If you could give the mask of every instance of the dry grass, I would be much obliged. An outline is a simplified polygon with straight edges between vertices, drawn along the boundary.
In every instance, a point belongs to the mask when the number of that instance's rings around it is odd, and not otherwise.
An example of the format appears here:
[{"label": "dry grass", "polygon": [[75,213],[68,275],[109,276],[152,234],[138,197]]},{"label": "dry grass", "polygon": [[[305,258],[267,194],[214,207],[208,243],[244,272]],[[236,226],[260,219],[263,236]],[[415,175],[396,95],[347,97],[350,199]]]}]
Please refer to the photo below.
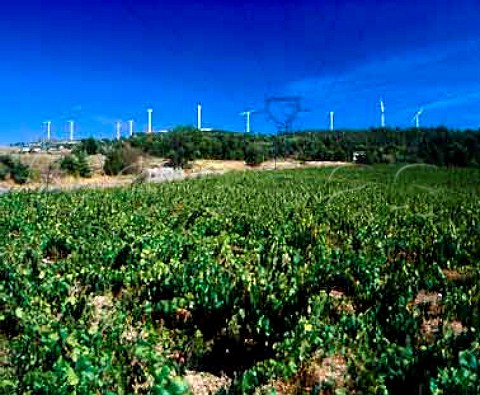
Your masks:
[{"label": "dry grass", "polygon": [[89,332],[91,333],[98,332],[100,325],[109,319],[113,316],[113,310],[114,306],[113,301],[113,297],[110,295],[95,295],[90,301],[90,305],[92,309],[92,319],[91,317]]},{"label": "dry grass", "polygon": [[197,160],[192,163],[192,167],[189,172],[191,173],[208,172],[217,172],[236,171],[245,170],[246,167],[243,161],[234,161],[206,160]]},{"label": "dry grass", "polygon": [[294,160],[277,160],[277,162],[270,160],[264,162],[258,166],[247,166],[244,161],[232,160],[228,161],[218,160],[197,160],[193,162],[191,173],[206,172],[216,172],[223,173],[229,171],[261,170],[282,169],[290,169],[310,167],[328,167],[345,166],[350,164],[346,162],[332,162],[318,161],[304,162],[304,163]]},{"label": "dry grass", "polygon": [[0,155],[8,155],[19,152],[18,151],[18,148],[6,146],[0,146]]},{"label": "dry grass", "polygon": [[[89,161],[93,174],[91,178],[78,178],[66,175],[59,169],[58,163],[61,158],[69,154],[69,150],[59,153],[36,153],[16,154],[14,149],[14,156],[32,168],[35,176],[27,185],[16,185],[10,180],[0,182],[0,187],[19,190],[27,189],[32,190],[43,189],[47,184],[47,177],[49,188],[70,190],[77,188],[102,188],[129,185],[135,180],[135,175],[106,176],[103,171],[105,157],[101,155],[90,156]],[[284,169],[290,169],[314,167],[333,167],[351,165],[345,162],[324,162],[316,161],[303,163],[293,160],[278,160],[275,165],[275,161],[267,161],[258,166],[253,167],[247,166],[243,161],[225,160],[202,160],[193,161],[191,168],[185,171],[185,178],[209,174],[218,175],[234,171],[242,171]],[[166,163],[166,159],[150,157],[143,157],[141,167],[144,169],[161,167]]]}]

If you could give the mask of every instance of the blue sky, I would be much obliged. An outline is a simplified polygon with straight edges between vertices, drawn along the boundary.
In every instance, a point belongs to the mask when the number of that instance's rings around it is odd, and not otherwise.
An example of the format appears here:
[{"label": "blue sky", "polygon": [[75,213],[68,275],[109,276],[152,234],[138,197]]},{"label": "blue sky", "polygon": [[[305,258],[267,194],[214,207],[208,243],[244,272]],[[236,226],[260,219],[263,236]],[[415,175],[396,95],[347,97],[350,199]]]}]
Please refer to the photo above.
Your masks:
[{"label": "blue sky", "polygon": [[[114,136],[115,121],[125,121],[135,119],[137,131],[146,129],[146,108],[153,107],[154,129],[161,129],[181,124],[196,124],[196,102],[202,102],[204,126],[243,131],[245,121],[237,114],[247,108],[263,109],[265,97],[276,95],[299,95],[306,110],[293,125],[297,128],[327,128],[328,112],[335,111],[336,128],[361,128],[379,125],[379,98],[385,100],[387,125],[409,127],[413,115],[421,106],[425,109],[420,122],[425,125],[443,125],[459,128],[479,128],[480,121],[480,2],[472,0],[414,1],[373,0],[323,1],[298,0],[290,3],[270,0],[196,1],[86,0],[80,1],[26,0],[2,2],[0,12],[0,144],[42,137],[43,121],[51,120],[54,135],[61,138],[67,134],[66,122],[73,118],[79,135]],[[252,117],[252,129],[256,131],[272,131],[273,127],[261,112]]]}]

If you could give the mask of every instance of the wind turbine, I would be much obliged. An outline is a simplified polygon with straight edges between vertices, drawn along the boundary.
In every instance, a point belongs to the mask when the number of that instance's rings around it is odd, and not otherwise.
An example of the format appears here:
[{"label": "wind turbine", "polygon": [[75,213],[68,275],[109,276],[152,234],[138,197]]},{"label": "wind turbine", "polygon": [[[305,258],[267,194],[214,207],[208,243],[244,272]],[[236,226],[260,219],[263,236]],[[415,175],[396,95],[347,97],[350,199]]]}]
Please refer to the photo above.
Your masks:
[{"label": "wind turbine", "polygon": [[127,121],[129,122],[129,134],[131,138],[133,135],[133,123],[134,121],[132,120]]},{"label": "wind turbine", "polygon": [[149,134],[152,133],[152,115],[153,109],[149,108],[148,110],[147,108],[148,118],[148,132]]},{"label": "wind turbine", "polygon": [[381,128],[385,128],[385,107],[383,99],[380,99],[380,103],[381,117]]},{"label": "wind turbine", "polygon": [[200,132],[202,129],[202,107],[201,103],[198,103],[197,106],[197,128]]},{"label": "wind turbine", "polygon": [[119,121],[117,122],[116,123],[116,134],[117,140],[120,140],[121,136],[121,122]]},{"label": "wind turbine", "polygon": [[334,131],[334,111],[330,111],[329,116],[330,114],[330,131]]},{"label": "wind turbine", "polygon": [[423,113],[424,109],[422,108],[420,108],[415,114],[412,119],[414,122],[415,120],[415,126],[418,130],[420,126],[420,124],[419,119],[421,114]]},{"label": "wind turbine", "polygon": [[46,125],[47,129],[47,141],[49,141],[50,143],[51,137],[51,121],[47,121],[43,123]]},{"label": "wind turbine", "polygon": [[68,122],[70,126],[70,141],[73,141],[74,139],[74,122],[75,121],[71,120]]},{"label": "wind turbine", "polygon": [[251,129],[250,128],[250,124],[251,114],[256,112],[254,111],[256,110],[249,110],[242,112],[238,115],[245,116],[246,116],[246,130],[245,130],[247,134],[250,133]]}]

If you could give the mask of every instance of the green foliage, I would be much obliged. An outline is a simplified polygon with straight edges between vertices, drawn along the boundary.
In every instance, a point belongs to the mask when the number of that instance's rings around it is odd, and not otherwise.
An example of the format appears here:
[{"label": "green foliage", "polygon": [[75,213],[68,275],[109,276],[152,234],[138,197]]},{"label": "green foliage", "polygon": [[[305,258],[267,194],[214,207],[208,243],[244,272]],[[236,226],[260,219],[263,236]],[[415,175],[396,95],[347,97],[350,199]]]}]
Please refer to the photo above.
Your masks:
[{"label": "green foliage", "polygon": [[141,155],[141,151],[138,149],[128,144],[123,143],[120,145],[116,145],[107,152],[106,159],[104,166],[104,170],[107,175],[129,174],[133,174],[138,172],[138,161]]},{"label": "green foliage", "polygon": [[1,155],[0,158],[0,164],[9,169],[15,166],[15,162],[11,156],[5,155]]},{"label": "green foliage", "polygon": [[472,348],[459,352],[458,359],[459,366],[451,366],[439,369],[437,377],[430,381],[430,390],[433,395],[447,394],[472,395],[480,393],[480,347],[478,343],[474,343]]},{"label": "green foliage", "polygon": [[333,161],[352,161],[354,151],[364,151],[368,154],[362,163],[368,164],[379,163],[428,163],[444,166],[478,167],[480,162],[480,133],[472,131],[456,132],[442,128],[393,130],[389,129],[374,129],[366,131],[339,131],[335,132],[317,131],[307,131],[276,135],[266,135],[246,136],[240,133],[231,133],[219,131],[211,132],[200,132],[194,128],[180,127],[168,133],[152,135],[138,134],[130,140],[131,144],[149,154],[170,159],[172,164],[180,167],[196,158],[227,160],[241,160],[257,162],[262,152],[265,161],[276,156],[280,158],[296,158],[302,161],[320,160]]},{"label": "green foliage", "polygon": [[254,166],[259,165],[264,161],[264,153],[260,146],[259,146],[252,143],[246,147],[245,154],[245,163],[250,166]]},{"label": "green foliage", "polygon": [[188,161],[193,159],[191,152],[189,152],[183,147],[175,147],[177,148],[171,150],[167,153],[166,157],[169,161],[169,164],[175,168],[187,168],[189,163],[190,162]]},{"label": "green foliage", "polygon": [[9,168],[5,165],[2,162],[0,165],[0,180],[4,180],[8,177],[9,173]]},{"label": "green foliage", "polygon": [[9,177],[14,180],[15,183],[20,184],[25,184],[29,180],[30,174],[30,170],[29,166],[23,164],[19,161],[16,161],[11,157],[7,155],[2,155],[4,156],[0,156],[0,180],[3,180]]},{"label": "green foliage", "polygon": [[[5,349],[0,384],[5,393],[120,393],[187,393],[182,377],[187,370],[224,372],[232,378],[234,393],[250,393],[272,380],[295,385],[298,391],[371,394],[478,394],[480,247],[480,171],[473,169],[436,169],[417,165],[403,168],[388,165],[270,172],[250,172],[157,185],[143,184],[128,188],[51,193],[14,192],[0,197],[0,345]],[[308,383],[310,368],[333,356],[344,361],[346,378],[320,382]],[[428,335],[423,332],[427,323],[437,328]],[[452,322],[460,322],[461,330],[453,330]]]},{"label": "green foliage", "polygon": [[82,151],[75,151],[75,152],[62,158],[60,162],[60,169],[64,170],[69,174],[75,176],[85,177],[86,178],[91,177],[91,171],[86,154]]},{"label": "green foliage", "polygon": [[77,171],[77,161],[75,156],[73,155],[68,155],[61,159],[60,164],[60,168],[70,174],[76,175]]},{"label": "green foliage", "polygon": [[91,138],[84,139],[81,141],[79,145],[75,147],[75,151],[79,151],[84,152],[88,155],[95,155],[100,153],[102,145],[100,141],[93,138],[94,137],[89,137]]}]

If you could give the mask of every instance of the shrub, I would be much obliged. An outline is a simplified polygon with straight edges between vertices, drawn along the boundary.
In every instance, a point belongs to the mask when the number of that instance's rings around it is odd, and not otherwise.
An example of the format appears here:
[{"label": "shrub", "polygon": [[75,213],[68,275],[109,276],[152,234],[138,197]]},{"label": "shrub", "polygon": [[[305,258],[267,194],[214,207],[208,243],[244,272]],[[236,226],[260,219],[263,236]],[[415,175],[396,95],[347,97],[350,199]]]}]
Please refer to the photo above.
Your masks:
[{"label": "shrub", "polygon": [[71,154],[72,155],[68,155],[61,159],[60,164],[60,169],[64,170],[65,171],[69,174],[76,175],[77,171],[77,162],[75,156]]},{"label": "shrub", "polygon": [[189,166],[189,162],[195,159],[195,152],[198,151],[193,142],[192,141],[184,140],[181,135],[177,135],[170,143],[171,149],[167,152],[166,157],[169,161],[169,165],[176,168],[186,168]]},{"label": "shrub", "polygon": [[87,155],[83,152],[81,152],[77,154],[77,156],[78,172],[81,177],[85,177],[86,178],[91,177],[91,170],[90,166],[88,162]]},{"label": "shrub", "polygon": [[0,158],[0,164],[4,166],[8,169],[14,167],[15,163],[13,159],[10,156],[6,155],[1,155]]},{"label": "shrub", "polygon": [[15,183],[19,184],[23,184],[27,182],[29,178],[30,174],[30,170],[29,166],[23,164],[19,161],[14,160],[9,156],[3,155],[5,156],[0,156],[0,179],[5,179],[9,176]]},{"label": "shrub", "polygon": [[107,175],[130,174],[137,173],[138,169],[136,165],[141,155],[141,151],[139,149],[131,147],[129,144],[123,144],[110,150],[107,154],[106,160],[104,166],[104,170]]},{"label": "shrub", "polygon": [[183,147],[180,147],[174,150],[173,149],[168,152],[167,155],[168,161],[169,159],[168,165],[173,167],[176,168],[185,168],[188,166],[188,162],[189,162],[188,158]]},{"label": "shrub", "polygon": [[245,153],[245,163],[249,166],[256,166],[261,164],[264,160],[264,154],[262,150],[258,146],[252,145],[250,145],[246,148]]},{"label": "shrub", "polygon": [[9,174],[8,168],[3,164],[0,164],[0,180],[5,180]]},{"label": "shrub", "polygon": [[91,137],[81,141],[80,145],[77,147],[76,151],[82,151],[86,153],[88,155],[95,155],[99,153],[100,153],[101,147],[101,143],[97,140]]},{"label": "shrub", "polygon": [[27,182],[29,178],[30,172],[29,166],[25,165],[18,161],[19,162],[15,162],[15,166],[11,169],[10,174],[15,183],[19,184],[23,184]]},{"label": "shrub", "polygon": [[63,158],[60,163],[60,169],[64,170],[69,174],[75,176],[85,177],[86,178],[91,177],[91,170],[87,158],[86,154],[82,151],[77,152],[69,155]]}]

